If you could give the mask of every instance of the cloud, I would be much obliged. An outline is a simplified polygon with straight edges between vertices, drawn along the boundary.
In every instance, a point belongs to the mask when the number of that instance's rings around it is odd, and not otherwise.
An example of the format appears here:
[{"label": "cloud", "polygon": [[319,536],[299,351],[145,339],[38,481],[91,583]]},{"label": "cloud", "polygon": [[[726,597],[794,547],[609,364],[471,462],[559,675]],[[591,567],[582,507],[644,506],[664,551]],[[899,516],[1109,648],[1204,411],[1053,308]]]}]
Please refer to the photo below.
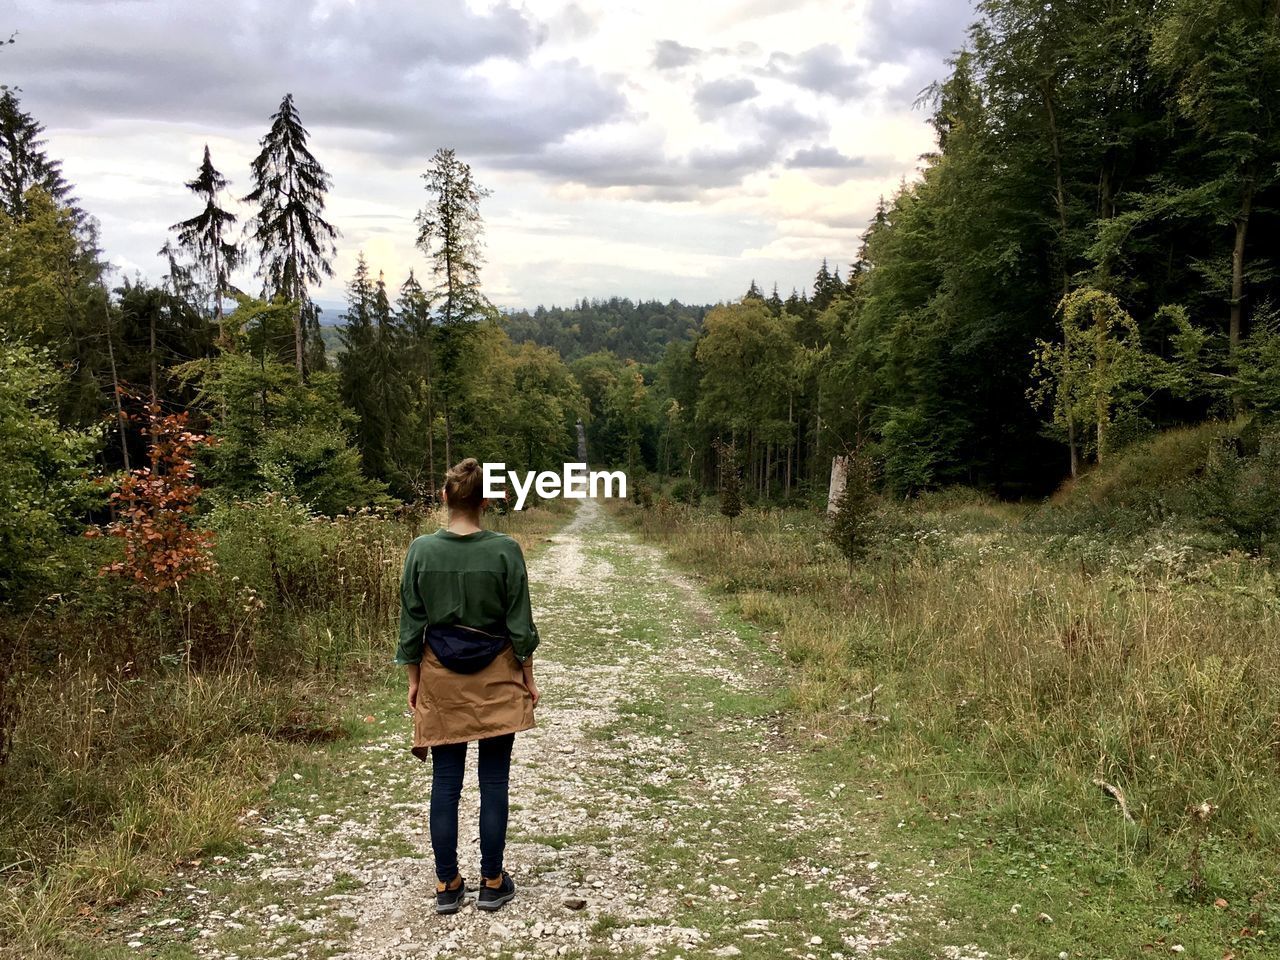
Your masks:
[{"label": "cloud", "polygon": [[875,203],[929,146],[929,131],[909,106],[914,90],[943,72],[942,57],[962,39],[970,4],[951,0],[742,0],[700,7],[685,0],[652,0],[641,6],[580,0],[231,0],[208,5],[173,0],[9,0],[0,26],[20,30],[17,44],[0,52],[1,81],[22,85],[24,106],[39,119],[85,206],[102,220],[104,248],[121,267],[158,276],[164,267],[153,257],[170,224],[193,211],[185,189],[206,139],[238,197],[248,189],[246,166],[284,92],[293,93],[317,154],[335,176],[328,209],[345,234],[335,266],[340,276],[315,294],[336,302],[360,248],[391,277],[423,268],[411,218],[424,199],[418,173],[437,146],[453,146],[495,193],[484,205],[491,256],[484,281],[508,303],[625,292],[699,299],[740,294],[750,277],[807,283],[817,254],[835,259],[852,247]]},{"label": "cloud", "polygon": [[765,136],[775,140],[791,140],[809,137],[826,132],[829,127],[828,120],[801,111],[793,104],[786,103],[754,108],[752,114]]},{"label": "cloud", "polygon": [[840,169],[866,166],[866,158],[848,156],[833,147],[827,146],[812,146],[796,152],[786,163],[786,167],[800,169]]},{"label": "cloud", "polygon": [[691,64],[701,58],[703,53],[700,49],[684,45],[676,41],[667,39],[657,41],[652,63],[657,70],[666,70],[677,69]]},{"label": "cloud", "polygon": [[[293,92],[305,124],[339,130],[344,145],[381,154],[390,161],[415,162],[441,144],[450,144],[470,159],[539,148],[575,131],[613,120],[629,110],[620,80],[574,59],[533,58],[551,28],[505,1],[477,13],[463,0],[384,0],[376,4],[324,4],[310,0],[227,0],[218,4],[130,4],[140,15],[124,17],[117,5],[72,0],[52,10],[31,0],[26,5],[15,18],[27,41],[5,52],[6,67],[23,80],[24,95],[46,126],[90,128],[107,121],[129,119],[260,131],[285,92]],[[569,21],[585,29],[584,16],[569,11]]]},{"label": "cloud", "polygon": [[866,33],[862,49],[865,54],[880,62],[904,62],[914,54],[924,54],[936,64],[963,45],[968,25],[977,17],[971,3],[964,0],[950,0],[940,3],[935,0],[870,0],[866,9]]},{"label": "cloud", "polygon": [[590,36],[598,29],[599,17],[588,12],[575,2],[571,2],[549,22],[549,33],[558,39],[581,40]]},{"label": "cloud", "polygon": [[816,93],[830,95],[845,101],[867,93],[872,89],[867,77],[869,69],[865,64],[848,60],[836,44],[829,43],[816,46],[797,54],[778,52],[772,53],[763,73]]},{"label": "cloud", "polygon": [[935,0],[871,0],[866,9],[865,30],[859,47],[863,55],[879,64],[894,67],[899,79],[887,87],[886,92],[893,103],[912,104],[920,92],[946,74],[945,60],[966,43],[968,26],[978,17],[969,1],[939,3]]},{"label": "cloud", "polygon": [[853,179],[879,179],[901,171],[902,165],[900,161],[888,156],[867,157],[846,155],[834,147],[813,145],[798,151],[786,160],[784,166],[789,169],[804,171],[819,183],[831,186]]},{"label": "cloud", "polygon": [[755,83],[748,78],[742,77],[733,78],[727,77],[699,84],[694,91],[693,98],[700,115],[705,118],[713,115],[723,108],[752,99],[760,93]]}]

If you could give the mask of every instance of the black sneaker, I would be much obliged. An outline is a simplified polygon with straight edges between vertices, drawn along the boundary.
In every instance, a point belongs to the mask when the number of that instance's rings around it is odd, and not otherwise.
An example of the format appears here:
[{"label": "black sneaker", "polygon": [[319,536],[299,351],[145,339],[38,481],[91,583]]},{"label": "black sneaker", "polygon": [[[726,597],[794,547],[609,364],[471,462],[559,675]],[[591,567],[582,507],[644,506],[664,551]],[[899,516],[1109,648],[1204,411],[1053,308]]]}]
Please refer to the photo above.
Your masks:
[{"label": "black sneaker", "polygon": [[501,875],[501,885],[495,888],[490,886],[486,881],[482,880],[479,888],[476,905],[478,909],[488,911],[497,911],[505,904],[515,897],[516,886],[508,874],[504,871]]},{"label": "black sneaker", "polygon": [[442,891],[437,883],[436,898],[436,913],[441,914],[449,914],[456,913],[460,908],[464,900],[466,889],[465,880],[459,876],[457,888],[447,888]]}]

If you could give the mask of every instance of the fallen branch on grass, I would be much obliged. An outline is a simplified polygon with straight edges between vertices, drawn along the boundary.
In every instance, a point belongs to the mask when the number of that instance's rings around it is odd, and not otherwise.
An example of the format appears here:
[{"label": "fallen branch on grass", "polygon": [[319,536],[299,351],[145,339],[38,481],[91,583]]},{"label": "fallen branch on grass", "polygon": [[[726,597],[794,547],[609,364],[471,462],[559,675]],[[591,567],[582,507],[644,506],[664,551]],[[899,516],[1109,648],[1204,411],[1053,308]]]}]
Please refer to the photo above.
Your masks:
[{"label": "fallen branch on grass", "polygon": [[1108,796],[1116,802],[1126,822],[1135,823],[1134,819],[1129,810],[1128,804],[1123,790],[1115,786],[1095,777],[1092,782],[1097,786]]}]

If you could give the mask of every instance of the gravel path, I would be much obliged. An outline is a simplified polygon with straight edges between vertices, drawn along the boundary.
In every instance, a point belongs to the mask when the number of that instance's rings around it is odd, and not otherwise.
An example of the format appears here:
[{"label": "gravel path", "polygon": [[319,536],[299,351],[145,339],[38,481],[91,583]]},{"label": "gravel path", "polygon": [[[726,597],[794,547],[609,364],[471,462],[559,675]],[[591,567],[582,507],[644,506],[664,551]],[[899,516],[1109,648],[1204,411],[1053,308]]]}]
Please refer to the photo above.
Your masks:
[{"label": "gravel path", "polygon": [[[516,899],[496,915],[481,913],[469,901],[457,915],[439,918],[432,912],[434,877],[425,827],[431,768],[408,755],[408,711],[386,694],[371,702],[369,719],[377,731],[364,743],[335,750],[287,784],[286,800],[265,818],[248,855],[194,873],[179,894],[182,912],[168,905],[137,924],[135,950],[151,950],[164,923],[192,955],[219,960],[334,958],[349,960],[572,957],[881,957],[914,906],[910,897],[882,887],[879,866],[834,801],[853,784],[822,782],[800,764],[777,725],[785,689],[778,657],[726,626],[699,589],[668,568],[659,552],[639,542],[590,500],[530,565],[535,614],[544,640],[537,662],[544,696],[536,729],[516,737],[507,867],[521,888]],[[473,747],[460,817],[460,862],[471,887],[477,882],[478,842]]]}]

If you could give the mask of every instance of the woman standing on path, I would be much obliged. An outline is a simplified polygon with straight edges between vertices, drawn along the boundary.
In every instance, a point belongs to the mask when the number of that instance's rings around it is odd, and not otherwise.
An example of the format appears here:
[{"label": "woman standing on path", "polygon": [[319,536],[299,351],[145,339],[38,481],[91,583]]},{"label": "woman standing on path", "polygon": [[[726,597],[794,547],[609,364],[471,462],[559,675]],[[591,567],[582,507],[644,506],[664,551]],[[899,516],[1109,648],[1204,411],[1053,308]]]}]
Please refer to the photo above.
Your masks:
[{"label": "woman standing on path", "polygon": [[484,508],[482,468],[470,457],[447,471],[443,493],[448,512],[448,527],[415,539],[408,549],[402,577],[399,643],[395,660],[408,670],[408,702],[414,718],[413,754],[424,761],[429,753],[433,762],[430,808],[430,833],[437,875],[436,912],[455,913],[462,903],[466,887],[457,864],[458,812],[468,741],[478,740],[479,820],[482,877],[477,898],[478,909],[496,910],[515,896],[515,884],[502,868],[508,817],[509,766],[515,733],[532,728],[539,696],[531,657],[540,640],[532,616],[524,558],[518,543],[508,536],[480,527]]}]

